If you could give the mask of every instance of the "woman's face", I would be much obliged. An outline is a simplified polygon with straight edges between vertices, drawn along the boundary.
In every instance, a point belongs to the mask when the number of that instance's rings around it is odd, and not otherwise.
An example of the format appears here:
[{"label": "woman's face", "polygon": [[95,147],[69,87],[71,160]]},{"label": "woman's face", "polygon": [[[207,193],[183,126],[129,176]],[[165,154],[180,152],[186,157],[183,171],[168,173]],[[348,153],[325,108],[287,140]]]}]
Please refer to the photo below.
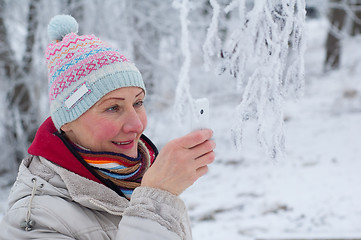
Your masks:
[{"label": "woman's face", "polygon": [[66,134],[71,141],[93,151],[105,151],[125,154],[130,157],[137,157],[138,152],[137,149],[138,141],[147,124],[147,118],[145,109],[143,105],[145,94],[141,88],[135,87],[127,87],[118,89],[108,93],[103,97],[94,105],[77,119],[71,122],[66,124],[61,128]]}]

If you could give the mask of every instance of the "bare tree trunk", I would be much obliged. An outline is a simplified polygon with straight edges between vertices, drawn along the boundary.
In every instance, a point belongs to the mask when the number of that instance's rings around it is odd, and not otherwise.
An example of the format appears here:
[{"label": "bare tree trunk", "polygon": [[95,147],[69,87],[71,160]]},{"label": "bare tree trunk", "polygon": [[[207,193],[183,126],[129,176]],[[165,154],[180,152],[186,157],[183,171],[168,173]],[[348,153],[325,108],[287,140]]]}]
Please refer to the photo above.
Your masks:
[{"label": "bare tree trunk", "polygon": [[26,46],[25,53],[23,59],[23,69],[24,73],[28,74],[32,68],[33,52],[33,47],[35,43],[35,38],[36,30],[38,26],[37,16],[37,6],[39,2],[39,0],[33,0],[31,1],[30,1],[28,17],[27,21],[28,23],[27,29]]},{"label": "bare tree trunk", "polygon": [[361,0],[330,0],[330,2],[332,7],[329,13],[329,19],[331,26],[329,30],[327,39],[326,44],[326,49],[325,70],[336,69],[338,68],[340,64],[341,48],[340,37],[342,33],[342,29],[344,28],[346,21],[351,19],[351,24],[352,26],[350,35],[354,36],[357,34],[361,33]]},{"label": "bare tree trunk", "polygon": [[[11,69],[7,77],[9,80],[9,87],[7,95],[7,111],[6,116],[7,120],[5,124],[7,132],[7,139],[14,150],[15,160],[19,163],[26,153],[27,148],[33,139],[36,131],[34,127],[37,117],[37,108],[32,102],[31,93],[29,88],[30,84],[28,82],[33,80],[32,76],[33,62],[33,50],[35,42],[35,35],[38,24],[37,15],[39,0],[31,0],[29,3],[29,9],[27,19],[27,31],[25,51],[21,65],[15,61],[13,52],[8,54],[12,54],[12,66],[7,68]],[[10,44],[7,48],[11,51]],[[6,29],[3,30],[6,34]]]},{"label": "bare tree trunk", "polygon": [[[9,35],[6,27],[5,20],[5,0],[0,0],[0,80],[5,89],[3,90],[7,91],[7,87],[10,83],[11,79],[14,79],[18,71],[19,67],[17,62],[14,57],[14,53],[11,48],[9,40]],[[16,170],[17,165],[14,160],[13,155],[13,151],[11,150],[10,151],[2,151],[2,158],[0,158],[0,175],[8,179],[8,184],[11,184],[14,179],[14,173]],[[10,149],[12,149],[11,144],[7,136],[10,131],[9,130],[6,125],[6,121],[9,117],[6,111],[3,116],[1,124],[4,130],[6,136],[0,136],[5,138],[2,146],[4,150],[10,146]]]},{"label": "bare tree trunk", "polygon": [[[29,6],[29,11],[27,21],[28,25],[27,27],[26,46],[25,51],[22,62],[22,70],[21,74],[17,78],[18,85],[17,83],[15,87],[14,91],[10,98],[11,105],[15,104],[19,109],[19,111],[25,113],[29,111],[31,104],[30,94],[26,82],[24,78],[25,77],[29,76],[32,68],[33,56],[33,47],[35,43],[35,37],[36,31],[38,24],[37,17],[36,19],[37,10],[36,6],[39,2],[39,0],[31,0]],[[26,127],[26,124],[23,126]]]},{"label": "bare tree trunk", "polygon": [[352,36],[354,36],[361,33],[361,0],[358,0],[358,1],[352,4],[352,8],[354,13],[354,19],[352,24],[352,28],[351,32]]},{"label": "bare tree trunk", "polygon": [[[339,67],[340,61],[341,48],[340,44],[340,40],[338,35],[341,31],[344,26],[346,17],[346,13],[344,9],[342,8],[337,7],[333,7],[330,11],[328,16],[331,26],[330,30],[329,30],[327,39],[326,44],[326,51],[325,70],[336,69]],[[330,0],[331,3],[340,3],[343,1],[341,0]]]},{"label": "bare tree trunk", "polygon": [[0,0],[0,69],[5,72],[3,73],[7,78],[11,78],[16,71],[17,73],[18,67],[18,66],[14,58],[14,54],[12,50],[9,42],[7,30],[5,24],[5,18],[4,20],[5,14],[4,15],[5,11],[4,5],[5,7],[5,2],[4,0]]}]

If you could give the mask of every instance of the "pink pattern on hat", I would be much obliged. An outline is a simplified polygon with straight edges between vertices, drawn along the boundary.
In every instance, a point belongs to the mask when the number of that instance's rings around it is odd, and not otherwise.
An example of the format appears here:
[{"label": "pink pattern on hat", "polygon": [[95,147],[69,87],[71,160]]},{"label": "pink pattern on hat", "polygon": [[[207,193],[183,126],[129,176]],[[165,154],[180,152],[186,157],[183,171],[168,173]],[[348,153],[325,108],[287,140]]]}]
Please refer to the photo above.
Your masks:
[{"label": "pink pattern on hat", "polygon": [[127,58],[115,51],[104,51],[87,58],[82,61],[78,62],[70,67],[69,69],[58,76],[57,80],[54,81],[50,88],[49,95],[50,100],[54,100],[57,96],[73,83],[78,81],[82,78],[88,75],[92,72],[101,68],[106,65],[108,65],[117,62],[128,62]]}]

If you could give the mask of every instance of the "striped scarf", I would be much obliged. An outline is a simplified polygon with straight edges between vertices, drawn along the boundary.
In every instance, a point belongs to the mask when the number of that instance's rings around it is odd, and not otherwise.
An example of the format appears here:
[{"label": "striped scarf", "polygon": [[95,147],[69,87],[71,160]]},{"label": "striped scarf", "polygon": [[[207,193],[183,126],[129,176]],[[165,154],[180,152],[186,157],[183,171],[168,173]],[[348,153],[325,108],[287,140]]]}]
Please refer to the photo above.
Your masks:
[{"label": "striped scarf", "polygon": [[76,145],[74,147],[75,149],[80,155],[93,169],[100,177],[106,180],[109,180],[118,187],[129,201],[133,192],[136,187],[140,186],[141,181],[145,171],[149,168],[152,163],[153,157],[150,156],[150,153],[145,143],[141,140],[139,140],[138,147],[138,158],[133,158],[129,157],[123,154],[110,152],[94,152]]}]

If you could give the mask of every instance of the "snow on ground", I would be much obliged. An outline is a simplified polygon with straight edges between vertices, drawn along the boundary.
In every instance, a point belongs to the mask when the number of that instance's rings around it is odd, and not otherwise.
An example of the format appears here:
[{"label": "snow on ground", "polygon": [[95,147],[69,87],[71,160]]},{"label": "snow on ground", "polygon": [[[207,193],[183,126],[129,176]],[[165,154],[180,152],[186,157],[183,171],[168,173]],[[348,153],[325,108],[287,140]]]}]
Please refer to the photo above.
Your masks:
[{"label": "snow on ground", "polygon": [[287,157],[281,162],[275,163],[257,156],[257,153],[247,155],[242,158],[228,157],[227,152],[218,153],[217,161],[210,167],[210,172],[183,195],[190,209],[190,214],[193,224],[194,239],[222,239],[226,237],[230,239],[239,239],[243,236],[271,238],[283,236],[288,233],[290,237],[307,236],[347,237],[352,234],[356,237],[361,237],[361,207],[359,203],[361,199],[360,176],[361,163],[360,159],[361,153],[357,145],[360,141],[361,122],[361,114],[348,114],[340,117],[322,116],[307,117],[293,120],[286,124],[287,146]]},{"label": "snow on ground", "polygon": [[[209,173],[181,195],[189,209],[195,240],[207,239],[208,240],[268,238],[356,238],[361,238],[361,173],[361,144],[361,87],[359,83],[361,72],[360,38],[348,40],[344,44],[343,64],[340,70],[324,74],[322,68],[324,53],[325,30],[328,24],[324,21],[310,21],[307,25],[309,43],[306,55],[306,83],[305,96],[296,101],[290,100],[285,105],[286,158],[277,161],[266,159],[256,140],[254,127],[251,122],[246,130],[244,144],[241,151],[234,148],[229,133],[229,126],[233,107],[238,103],[220,104],[212,104],[211,124],[214,130],[217,144],[217,159],[210,167]],[[160,144],[179,133],[170,129],[171,120],[161,114],[149,116],[148,134]],[[4,209],[8,189],[0,193],[0,214]],[[159,132],[165,133],[160,136]]]}]

